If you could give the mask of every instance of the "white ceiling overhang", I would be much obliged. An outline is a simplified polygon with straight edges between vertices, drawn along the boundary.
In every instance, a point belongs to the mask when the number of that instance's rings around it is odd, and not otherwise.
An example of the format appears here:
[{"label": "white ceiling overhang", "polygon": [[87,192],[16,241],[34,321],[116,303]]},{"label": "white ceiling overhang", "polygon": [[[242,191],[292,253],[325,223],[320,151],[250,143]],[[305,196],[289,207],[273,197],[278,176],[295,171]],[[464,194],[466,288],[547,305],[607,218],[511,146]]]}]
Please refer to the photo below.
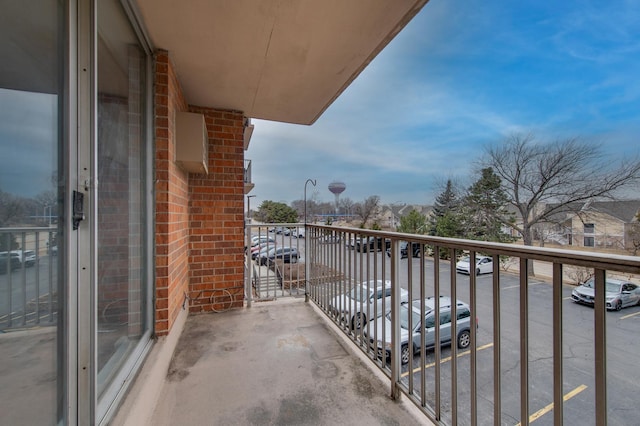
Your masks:
[{"label": "white ceiling overhang", "polygon": [[415,16],[428,0],[136,0],[139,14],[154,47],[168,50],[188,104],[242,111],[247,117],[302,124],[312,124],[407,23]]}]

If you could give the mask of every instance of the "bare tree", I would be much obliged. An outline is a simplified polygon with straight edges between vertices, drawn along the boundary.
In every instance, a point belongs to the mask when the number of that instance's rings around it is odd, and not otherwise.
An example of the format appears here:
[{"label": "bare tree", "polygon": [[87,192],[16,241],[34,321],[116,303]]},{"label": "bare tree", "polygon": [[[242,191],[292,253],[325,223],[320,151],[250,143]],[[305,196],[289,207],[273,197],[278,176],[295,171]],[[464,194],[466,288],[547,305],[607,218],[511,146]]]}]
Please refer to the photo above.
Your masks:
[{"label": "bare tree", "polygon": [[531,246],[533,242],[533,225],[544,222],[553,222],[553,217],[561,213],[572,211],[575,205],[591,199],[604,198],[615,199],[618,191],[640,180],[640,161],[636,160],[621,163],[615,167],[608,167],[609,163],[603,160],[602,152],[597,146],[582,142],[576,138],[561,140],[548,144],[538,144],[533,135],[512,135],[501,144],[487,147],[483,165],[491,167],[502,180],[502,184],[511,204],[519,211],[522,223],[503,221],[522,235],[524,244]]},{"label": "bare tree", "polygon": [[25,204],[24,199],[18,197],[12,194],[0,190],[0,227],[11,225],[20,219],[24,219]]},{"label": "bare tree", "polygon": [[640,249],[640,212],[636,216],[636,220],[637,222],[629,224],[628,227],[627,235],[630,241],[630,245],[633,251],[633,256],[637,255],[637,254]]},{"label": "bare tree", "polygon": [[357,217],[362,220],[361,228],[364,228],[369,219],[377,214],[379,206],[380,200],[380,196],[374,195],[367,198],[361,203],[357,203],[354,207],[354,212]]},{"label": "bare tree", "polygon": [[339,207],[342,213],[346,215],[347,215],[347,221],[351,220],[349,216],[349,215],[353,214],[354,201],[347,197],[345,198],[341,198],[339,202]]}]

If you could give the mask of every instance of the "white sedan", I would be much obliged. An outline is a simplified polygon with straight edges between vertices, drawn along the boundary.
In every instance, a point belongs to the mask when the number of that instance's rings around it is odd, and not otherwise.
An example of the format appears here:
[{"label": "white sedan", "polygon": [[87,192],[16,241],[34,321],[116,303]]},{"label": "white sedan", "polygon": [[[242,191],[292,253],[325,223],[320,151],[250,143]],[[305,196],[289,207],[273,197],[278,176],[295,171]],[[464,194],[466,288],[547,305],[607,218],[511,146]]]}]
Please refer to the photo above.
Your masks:
[{"label": "white sedan", "polygon": [[[475,273],[476,275],[493,272],[493,261],[492,257],[486,256],[476,256],[476,260]],[[465,256],[459,260],[456,265],[456,270],[458,273],[469,274],[472,269],[470,266],[470,256]]]}]

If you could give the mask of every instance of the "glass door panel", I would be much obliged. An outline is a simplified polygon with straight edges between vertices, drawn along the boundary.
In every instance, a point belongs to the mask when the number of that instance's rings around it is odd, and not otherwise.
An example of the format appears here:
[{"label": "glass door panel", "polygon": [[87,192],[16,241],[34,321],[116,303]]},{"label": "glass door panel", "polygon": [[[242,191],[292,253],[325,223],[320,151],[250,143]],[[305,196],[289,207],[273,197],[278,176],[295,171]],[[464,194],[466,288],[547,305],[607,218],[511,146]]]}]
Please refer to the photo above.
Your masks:
[{"label": "glass door panel", "polygon": [[113,381],[120,372],[149,326],[146,319],[145,237],[146,205],[145,190],[146,184],[145,161],[146,55],[118,0],[97,2],[98,23],[97,120],[97,151],[98,179],[97,224],[98,229],[97,252],[97,305],[96,309],[97,339],[97,373],[98,419],[101,418],[101,407],[109,404],[114,392],[107,392],[120,384]]},{"label": "glass door panel", "polygon": [[2,424],[46,425],[64,422],[65,365],[66,355],[64,331],[60,324],[66,289],[58,287],[65,281],[59,278],[63,259],[62,238],[64,187],[63,171],[62,110],[62,88],[63,2],[52,0],[33,2],[0,0],[0,132],[0,411]]}]

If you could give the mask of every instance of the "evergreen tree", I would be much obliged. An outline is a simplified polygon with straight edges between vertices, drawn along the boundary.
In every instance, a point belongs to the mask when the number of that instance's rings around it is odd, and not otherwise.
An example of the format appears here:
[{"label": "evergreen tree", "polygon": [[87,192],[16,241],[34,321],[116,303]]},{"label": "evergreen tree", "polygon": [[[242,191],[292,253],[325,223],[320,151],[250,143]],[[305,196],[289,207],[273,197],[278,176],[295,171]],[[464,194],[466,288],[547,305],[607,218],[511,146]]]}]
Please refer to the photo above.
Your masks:
[{"label": "evergreen tree", "polygon": [[290,207],[283,203],[264,200],[253,217],[257,220],[266,223],[294,223],[298,221],[298,213],[294,208]]},{"label": "evergreen tree", "polygon": [[481,175],[478,179],[469,189],[463,200],[462,206],[464,221],[463,225],[465,238],[477,240],[500,242],[512,242],[513,238],[503,231],[503,226],[510,226],[510,221],[514,220],[513,214],[509,213],[506,207],[509,201],[507,195],[502,188],[500,177],[496,175],[490,166],[481,170]]},{"label": "evergreen tree", "polygon": [[415,234],[424,234],[426,230],[426,217],[414,209],[413,209],[405,216],[400,218],[400,224],[397,229],[398,232],[408,233]]},{"label": "evergreen tree", "polygon": [[[438,226],[440,221],[448,214],[455,214],[459,206],[459,199],[458,194],[451,180],[449,179],[443,192],[437,197],[435,201],[432,215],[429,220],[428,227],[430,235],[439,236],[446,236],[438,234]],[[460,235],[446,235],[453,237],[460,237]],[[451,218],[446,220],[449,222]]]}]

